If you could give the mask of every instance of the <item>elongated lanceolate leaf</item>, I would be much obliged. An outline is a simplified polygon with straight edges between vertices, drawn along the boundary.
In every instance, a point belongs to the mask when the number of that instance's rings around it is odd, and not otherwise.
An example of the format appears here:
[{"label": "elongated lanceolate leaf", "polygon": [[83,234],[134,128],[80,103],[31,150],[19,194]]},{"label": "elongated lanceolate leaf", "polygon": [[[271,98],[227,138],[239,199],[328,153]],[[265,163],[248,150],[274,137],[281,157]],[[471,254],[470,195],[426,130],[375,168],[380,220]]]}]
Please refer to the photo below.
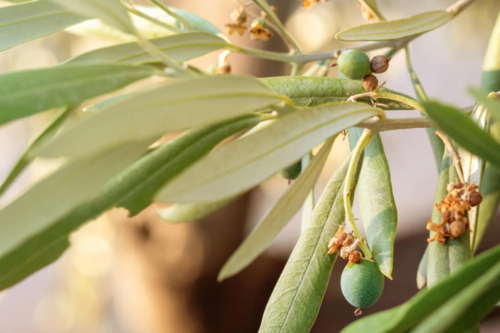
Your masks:
[{"label": "elongated lanceolate leaf", "polygon": [[[169,36],[152,40],[150,41],[174,60],[182,62],[192,59],[222,48],[227,44],[223,39],[208,33],[198,32],[193,33],[188,33]],[[111,62],[120,62],[133,63],[158,61],[142,48],[139,44],[133,42],[131,43],[121,44],[99,49],[82,54],[67,61],[65,64],[82,63]]]},{"label": "elongated lanceolate leaf", "polygon": [[[365,230],[368,244],[373,255],[374,260],[383,274],[392,279],[391,275],[393,267],[394,245],[398,221],[397,216],[397,210],[393,194],[389,167],[380,135],[377,135],[368,145],[365,150],[363,165],[358,184],[358,194],[363,225]],[[355,128],[349,129],[349,144],[353,150],[364,129]]]},{"label": "elongated lanceolate leaf", "polygon": [[418,267],[416,280],[418,289],[420,289],[424,288],[427,283],[427,271],[428,259],[429,247],[428,245],[421,260]]},{"label": "elongated lanceolate leaf", "polygon": [[428,114],[436,123],[440,129],[451,137],[462,147],[473,154],[490,162],[500,170],[500,144],[487,133],[478,127],[468,116],[464,114],[458,109],[435,101],[432,102],[424,102],[423,105]]},{"label": "elongated lanceolate leaf", "polygon": [[477,102],[483,104],[488,110],[488,111],[494,119],[494,121],[500,121],[500,96],[494,92],[487,94],[479,90],[475,89],[470,89],[469,91],[473,96]]},{"label": "elongated lanceolate leaf", "polygon": [[98,18],[107,24],[116,28],[126,33],[133,34],[135,30],[126,9],[120,0],[73,0],[69,1],[65,0],[46,0],[56,4],[80,16],[92,19]]},{"label": "elongated lanceolate leaf", "polygon": [[83,17],[76,15],[57,5],[44,1],[37,1],[28,3],[0,8],[0,51],[7,49],[12,47],[41,37],[79,23],[85,20]]},{"label": "elongated lanceolate leaf", "polygon": [[194,202],[216,200],[241,193],[260,183],[281,169],[296,161],[321,142],[344,129],[352,126],[367,118],[379,114],[380,110],[373,108],[361,103],[336,103],[317,108],[300,111],[287,115],[254,134],[228,144],[217,150],[176,178],[159,193],[158,200],[162,202],[173,203]]},{"label": "elongated lanceolate leaf", "polygon": [[496,92],[500,91],[500,14],[499,14],[492,32],[490,38],[488,46],[483,64],[483,69],[481,81],[481,89],[487,92]]},{"label": "elongated lanceolate leaf", "polygon": [[264,251],[265,251],[283,228],[298,211],[319,177],[333,144],[333,139],[329,139],[325,144],[317,155],[299,177],[287,190],[273,207],[260,222],[257,226],[233,254],[226,263],[219,274],[219,280],[225,279],[238,273],[246,267]]},{"label": "elongated lanceolate leaf", "polygon": [[163,209],[158,209],[157,212],[160,217],[168,222],[173,223],[178,223],[196,221],[201,219],[217,211],[231,202],[235,200],[238,197],[230,197],[219,201],[209,202],[205,202],[185,204],[179,204]]},{"label": "elongated lanceolate leaf", "polygon": [[158,72],[151,66],[135,66],[123,64],[93,64],[91,65],[77,65],[13,72],[0,75],[0,124],[24,117],[56,107],[75,104],[89,98],[119,89],[133,82],[156,74]]},{"label": "elongated lanceolate leaf", "polygon": [[264,333],[290,332],[299,333],[305,333],[309,332],[317,316],[331,273],[337,254],[328,255],[328,243],[345,219],[345,212],[342,192],[350,160],[349,156],[334,174],[327,185],[314,210],[311,220],[301,235],[285,267],[266,307],[259,332]]},{"label": "elongated lanceolate leaf", "polygon": [[223,76],[213,76],[181,81],[175,81],[155,89],[133,95],[128,98],[113,104],[99,112],[90,114],[64,131],[39,154],[45,157],[74,156],[91,155],[129,141],[138,141],[149,138],[153,139],[158,138],[166,132],[177,131],[210,124],[236,117],[287,99],[287,97],[278,95],[251,77]]},{"label": "elongated lanceolate leaf", "polygon": [[336,38],[343,41],[376,41],[393,40],[416,36],[435,29],[445,24],[453,18],[453,14],[443,10],[437,10],[423,13],[407,18],[383,22],[372,23],[354,27],[342,31],[336,34]]},{"label": "elongated lanceolate leaf", "polygon": [[[406,303],[396,308],[374,314],[356,321],[342,330],[342,333],[357,333],[361,332],[382,333],[398,333],[407,332],[420,323],[426,318],[431,315],[444,304],[460,293],[465,290],[482,276],[488,273],[491,268],[500,262],[500,245],[466,263],[452,274],[448,276],[436,284],[435,287],[426,289],[421,291]],[[470,324],[459,327],[466,330]],[[495,298],[498,294],[498,290],[495,290]],[[466,313],[465,319],[469,320]],[[471,311],[474,311],[472,306]]]},{"label": "elongated lanceolate leaf", "polygon": [[[277,92],[290,97],[296,106],[311,107],[333,102],[344,102],[350,97],[357,94],[366,93],[361,81],[341,78],[304,77],[274,77],[270,78],[262,78],[260,81]],[[378,98],[379,102],[389,105],[389,110],[412,110],[415,108],[407,104],[383,98]],[[408,99],[412,100],[411,97],[382,87],[381,92],[386,92],[393,93]],[[357,101],[371,104],[370,98],[366,99],[360,99]]]}]

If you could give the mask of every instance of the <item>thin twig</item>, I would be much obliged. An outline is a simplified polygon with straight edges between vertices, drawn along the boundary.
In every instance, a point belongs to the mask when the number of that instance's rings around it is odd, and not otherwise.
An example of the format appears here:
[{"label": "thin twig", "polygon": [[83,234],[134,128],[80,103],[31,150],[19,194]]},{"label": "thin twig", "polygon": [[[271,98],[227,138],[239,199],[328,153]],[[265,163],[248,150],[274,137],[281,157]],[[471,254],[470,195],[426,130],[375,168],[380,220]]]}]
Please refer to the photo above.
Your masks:
[{"label": "thin twig", "polygon": [[153,3],[160,8],[170,16],[174,18],[182,24],[184,28],[185,28],[189,31],[192,31],[192,28],[189,22],[184,18],[166,6],[158,0],[149,0]]},{"label": "thin twig", "polygon": [[465,180],[463,175],[461,166],[460,159],[456,153],[454,148],[446,136],[440,130],[436,130],[436,134],[441,138],[444,144],[452,158],[454,166],[460,179],[461,183],[465,184]]}]

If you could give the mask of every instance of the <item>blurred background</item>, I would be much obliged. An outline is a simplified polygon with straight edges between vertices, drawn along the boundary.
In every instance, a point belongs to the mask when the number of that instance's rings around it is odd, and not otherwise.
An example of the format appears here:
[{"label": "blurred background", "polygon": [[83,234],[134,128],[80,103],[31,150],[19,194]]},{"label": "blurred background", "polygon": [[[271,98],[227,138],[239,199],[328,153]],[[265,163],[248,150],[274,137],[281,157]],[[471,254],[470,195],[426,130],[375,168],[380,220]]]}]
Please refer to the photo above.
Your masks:
[{"label": "blurred background", "polygon": [[[0,333],[38,333],[89,332],[148,333],[257,332],[266,303],[300,233],[300,213],[289,223],[267,252],[242,273],[221,283],[215,282],[219,269],[244,238],[287,187],[287,181],[276,175],[225,208],[199,222],[171,225],[157,218],[153,206],[131,220],[124,209],[116,209],[88,224],[71,237],[72,247],[59,261],[37,273],[0,295]],[[390,167],[399,217],[393,281],[386,280],[385,293],[376,305],[363,311],[366,315],[401,304],[417,292],[415,280],[417,267],[426,246],[425,226],[432,209],[437,170],[425,130],[408,130],[381,133]],[[414,66],[428,95],[459,106],[466,106],[473,103],[465,88],[479,85],[482,63],[490,32],[500,9],[499,0],[479,0],[452,22],[417,39],[410,47]],[[332,0],[304,10],[298,0],[269,0],[304,52],[324,51],[345,46],[334,37],[339,30],[365,23],[356,0]],[[1,73],[15,70],[52,66],[82,52],[115,43],[109,39],[83,37],[61,32],[16,47],[0,54]],[[44,127],[52,114],[48,112],[3,126],[0,133],[0,179],[4,176],[23,150]],[[355,319],[353,308],[342,297],[339,280],[345,262],[338,260],[313,332],[336,332]],[[223,30],[231,12],[238,7],[234,0],[163,0],[165,4],[189,10],[207,19]],[[379,7],[388,19],[402,18],[426,11],[447,8],[454,0],[428,0],[412,1],[378,0]],[[284,64],[233,54],[228,58],[234,73],[254,75],[258,77],[288,75],[291,68]],[[392,59],[389,71],[378,78],[387,81],[386,87],[414,96],[402,52]],[[36,161],[0,202],[4,204],[53,167],[48,161]],[[316,188],[318,197],[329,178],[348,153],[347,142],[338,139]],[[272,37],[270,42],[250,42],[248,32],[242,37],[230,36],[234,44],[277,51],[287,51],[279,37]],[[500,311],[495,311],[481,324],[482,332],[500,332]],[[482,250],[498,243],[499,220],[497,215],[483,241]],[[217,61],[217,52],[191,62],[204,69]],[[389,117],[416,117],[418,111],[390,112]],[[329,76],[337,76],[336,70],[331,68]],[[146,5],[149,1],[134,1]],[[355,214],[360,216],[356,205]]]}]

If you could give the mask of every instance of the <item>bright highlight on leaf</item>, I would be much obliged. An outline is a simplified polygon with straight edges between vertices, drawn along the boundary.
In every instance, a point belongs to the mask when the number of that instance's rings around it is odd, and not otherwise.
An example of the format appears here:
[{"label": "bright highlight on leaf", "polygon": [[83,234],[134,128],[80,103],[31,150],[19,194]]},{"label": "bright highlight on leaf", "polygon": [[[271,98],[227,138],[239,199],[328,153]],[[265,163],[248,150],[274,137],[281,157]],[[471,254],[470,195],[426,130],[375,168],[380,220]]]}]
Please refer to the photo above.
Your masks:
[{"label": "bright highlight on leaf", "polygon": [[372,23],[358,26],[344,30],[336,34],[336,39],[344,41],[379,41],[400,39],[409,37],[413,37],[435,29],[449,22],[454,17],[450,12],[440,10],[423,13],[407,18],[383,22]]}]

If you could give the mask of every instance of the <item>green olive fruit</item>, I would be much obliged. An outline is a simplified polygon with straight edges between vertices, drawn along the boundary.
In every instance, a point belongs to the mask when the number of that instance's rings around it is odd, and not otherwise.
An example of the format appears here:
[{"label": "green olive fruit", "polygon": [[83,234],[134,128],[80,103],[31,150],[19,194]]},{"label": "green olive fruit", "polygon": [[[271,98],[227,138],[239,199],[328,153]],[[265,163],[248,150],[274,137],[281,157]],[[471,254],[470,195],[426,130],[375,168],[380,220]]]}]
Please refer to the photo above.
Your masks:
[{"label": "green olive fruit", "polygon": [[341,289],[344,296],[350,304],[358,308],[364,308],[369,307],[376,303],[382,294],[384,286],[384,277],[379,270],[375,263],[366,259],[363,259],[357,264],[352,263],[347,265],[344,270],[341,277]]},{"label": "green olive fruit", "polygon": [[363,79],[370,71],[370,67],[371,65],[369,57],[364,53],[355,49],[350,49],[352,50],[345,51],[341,53],[338,59],[338,67],[340,72],[348,78],[356,80],[359,79]]},{"label": "green olive fruit", "polygon": [[300,174],[302,170],[301,160],[298,160],[298,161],[291,165],[286,168],[280,170],[279,173],[280,176],[286,179],[293,180],[297,178]]}]

